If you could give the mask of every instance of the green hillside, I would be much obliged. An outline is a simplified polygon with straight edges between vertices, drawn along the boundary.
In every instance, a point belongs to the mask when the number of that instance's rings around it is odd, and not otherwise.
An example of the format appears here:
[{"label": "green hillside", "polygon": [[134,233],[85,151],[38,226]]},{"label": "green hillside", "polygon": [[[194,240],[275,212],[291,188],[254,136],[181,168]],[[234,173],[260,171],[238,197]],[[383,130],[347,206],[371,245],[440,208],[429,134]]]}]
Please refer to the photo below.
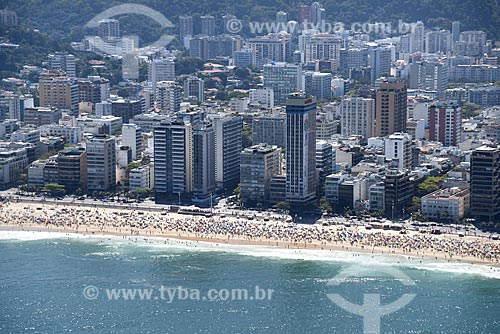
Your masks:
[{"label": "green hillside", "polygon": [[[227,13],[234,14],[240,18],[252,20],[272,20],[277,10],[287,11],[292,19],[296,19],[298,0],[289,1],[281,0],[271,2],[266,0],[244,1],[240,0],[194,1],[160,0],[118,1],[94,0],[6,0],[5,7],[16,11],[23,25],[33,28],[37,28],[48,33],[54,38],[61,41],[77,40],[83,36],[84,32],[83,26],[98,13],[114,5],[130,2],[141,3],[161,12],[176,25],[178,15],[187,13],[196,16],[210,14],[220,16]],[[401,19],[409,21],[423,20],[428,26],[450,28],[453,20],[461,21],[463,30],[481,29],[488,32],[488,38],[500,40],[500,6],[497,0],[392,0],[326,0],[321,2],[325,8],[330,22],[341,21],[347,23],[373,21],[387,22]],[[127,34],[141,32],[141,39],[146,42],[157,38],[159,27],[148,19],[142,20],[136,15],[130,15],[121,21],[122,30]]]}]

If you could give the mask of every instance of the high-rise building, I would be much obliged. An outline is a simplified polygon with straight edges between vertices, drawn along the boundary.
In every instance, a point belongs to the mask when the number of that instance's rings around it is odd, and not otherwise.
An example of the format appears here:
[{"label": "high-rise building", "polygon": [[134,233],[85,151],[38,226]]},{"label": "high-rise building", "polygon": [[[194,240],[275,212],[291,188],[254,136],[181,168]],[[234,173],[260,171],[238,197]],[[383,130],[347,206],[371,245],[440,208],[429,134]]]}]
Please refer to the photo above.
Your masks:
[{"label": "high-rise building", "polygon": [[456,43],[460,41],[460,23],[459,21],[456,21],[452,22],[452,39],[453,43]]},{"label": "high-rise building", "polygon": [[482,146],[473,151],[471,157],[470,204],[470,212],[477,220],[485,222],[500,222],[500,148],[494,147]]},{"label": "high-rise building", "polygon": [[287,98],[286,103],[287,127],[286,158],[286,195],[287,201],[299,203],[305,203],[312,200],[316,197],[316,141],[315,137],[316,115],[316,99],[313,97],[309,98],[300,93],[294,93]]},{"label": "high-rise building", "polygon": [[107,39],[115,37],[119,37],[121,36],[120,32],[120,28],[119,21],[115,19],[103,19],[98,22],[98,36],[104,39]]},{"label": "high-rise building", "polygon": [[318,185],[323,185],[327,176],[331,174],[334,170],[333,167],[335,163],[335,159],[334,157],[332,144],[328,143],[327,141],[321,140],[316,140],[316,151],[315,155],[316,159],[316,168],[319,172],[319,176]]},{"label": "high-rise building", "polygon": [[387,47],[380,46],[376,46],[369,49],[369,64],[371,68],[371,80],[373,84],[377,78],[385,75],[389,75],[391,71],[392,58],[392,53],[391,48]]},{"label": "high-rise building", "polygon": [[196,122],[193,126],[193,180],[192,198],[194,202],[207,202],[215,192],[215,135],[213,127],[209,124],[206,124],[202,122]]},{"label": "high-rise building", "polygon": [[75,61],[76,59],[74,55],[65,53],[56,52],[55,54],[49,54],[48,59],[49,57],[49,69],[54,70],[60,70],[66,73],[69,78],[76,78],[76,70]]},{"label": "high-rise building", "polygon": [[13,26],[17,26],[18,24],[18,20],[16,12],[7,10],[0,10],[0,25]]},{"label": "high-rise building", "polygon": [[123,124],[122,129],[122,141],[124,146],[130,147],[132,153],[131,160],[137,160],[141,159],[142,149],[142,137],[141,128],[135,124]]},{"label": "high-rise building", "polygon": [[4,190],[14,186],[18,180],[20,175],[19,170],[24,170],[27,166],[29,162],[28,155],[28,148],[27,144],[21,143],[0,142],[0,169],[3,173],[0,173],[0,189]]},{"label": "high-rise building", "polygon": [[410,134],[404,133],[395,133],[385,138],[385,155],[386,159],[391,160],[397,169],[411,169],[412,165],[411,144],[412,138]]},{"label": "high-rise building", "polygon": [[485,107],[496,106],[500,105],[500,87],[492,86],[483,87],[473,88],[469,90],[469,102]]},{"label": "high-rise building", "polygon": [[201,34],[203,35],[210,36],[214,36],[216,33],[215,17],[211,15],[205,15],[200,17],[201,29]]},{"label": "high-rise building", "polygon": [[204,80],[195,76],[190,76],[185,80],[184,85],[184,94],[185,98],[187,98],[194,97],[200,103],[204,101]]},{"label": "high-rise building", "polygon": [[182,101],[182,87],[178,85],[175,81],[162,81],[157,83],[156,88],[155,98],[157,106],[161,111],[165,113],[172,114],[180,111],[180,104]]},{"label": "high-rise building", "polygon": [[341,49],[339,55],[340,55],[340,59],[339,63],[340,69],[346,73],[349,73],[349,70],[354,69],[366,68],[368,65],[368,49],[364,48],[349,48],[347,49]]},{"label": "high-rise building", "polygon": [[57,157],[58,175],[58,183],[65,187],[66,192],[72,193],[79,189],[83,191],[87,190],[87,153],[83,147],[71,147],[65,149],[59,153]]},{"label": "high-rise building", "polygon": [[268,88],[263,88],[261,89],[250,89],[249,92],[249,103],[250,105],[259,106],[262,108],[266,109],[270,109],[274,108],[274,93],[272,89]]},{"label": "high-rise building", "polygon": [[223,25],[221,30],[220,31],[224,34],[231,34],[235,32],[231,30],[233,29],[230,29],[229,25],[232,21],[237,19],[237,17],[233,15],[229,14],[227,14],[222,16],[222,23]]},{"label": "high-rise building", "polygon": [[314,25],[319,26],[322,22],[326,20],[326,17],[325,10],[319,2],[313,2],[311,6],[311,21]]},{"label": "high-rise building", "polygon": [[254,145],[261,144],[266,144],[282,148],[286,148],[286,119],[285,115],[281,114],[275,115],[263,115],[258,117],[254,117],[252,121],[252,140]]},{"label": "high-rise building", "polygon": [[274,93],[275,104],[282,105],[285,103],[287,96],[294,92],[301,90],[302,86],[302,79],[301,66],[299,65],[287,63],[273,63],[264,65],[263,77],[264,87],[272,89]]},{"label": "high-rise building", "polygon": [[312,18],[311,7],[306,5],[301,4],[298,8],[298,23],[300,24],[309,23],[309,25],[312,21]]},{"label": "high-rise building", "polygon": [[180,16],[179,17],[179,39],[181,43],[185,48],[189,48],[189,39],[193,37],[194,36],[193,31],[193,17],[191,16],[186,15],[182,15]]},{"label": "high-rise building", "polygon": [[215,59],[218,57],[232,57],[235,51],[240,50],[241,46],[241,38],[236,35],[220,35],[209,37],[207,43],[207,57],[210,59]]},{"label": "high-rise building", "polygon": [[425,41],[425,27],[423,22],[421,21],[417,21],[415,25],[413,27],[411,36],[413,41],[412,46],[411,52],[413,53],[418,52],[422,52],[424,51]]},{"label": "high-rise building", "polygon": [[215,160],[216,186],[218,190],[223,190],[224,192],[231,191],[237,186],[240,180],[240,155],[242,148],[242,132],[243,120],[241,116],[236,116],[228,114],[221,114],[210,114],[206,117],[212,120],[215,133],[215,150],[216,156]]},{"label": "high-rise building", "polygon": [[270,195],[270,184],[272,177],[281,174],[281,149],[275,146],[262,144],[249,147],[241,151],[240,177],[241,175],[240,188],[240,194],[241,200],[245,203],[261,203],[269,201]]},{"label": "high-rise building", "polygon": [[156,91],[156,84],[161,81],[175,81],[176,77],[175,72],[175,63],[173,59],[159,58],[161,59],[153,59],[148,65],[148,80],[152,85],[153,91]]},{"label": "high-rise building", "polygon": [[317,100],[325,100],[329,101],[332,96],[332,73],[310,72],[306,72],[304,77],[305,81],[305,92],[307,96],[315,96]]},{"label": "high-rise building", "polygon": [[86,139],[87,165],[87,187],[88,191],[105,191],[114,190],[116,185],[116,161],[115,138],[104,135],[94,135]]},{"label": "high-rise building", "polygon": [[101,103],[102,101],[106,101],[109,97],[109,80],[99,77],[94,77],[92,76],[85,79],[78,79],[78,90],[79,102],[90,102],[94,104]]},{"label": "high-rise building", "polygon": [[311,36],[309,40],[305,42],[305,63],[314,62],[320,60],[333,61],[335,65],[332,67],[336,69],[340,66],[340,50],[343,45],[343,40],[336,36],[336,35],[324,33],[318,33]]},{"label": "high-rise building", "polygon": [[389,80],[380,83],[380,87],[376,93],[376,108],[375,112],[376,118],[375,136],[387,136],[396,132],[406,132],[407,110],[407,90],[405,82],[394,80]]},{"label": "high-rise building", "polygon": [[34,107],[34,101],[32,97],[28,96],[18,95],[12,92],[6,91],[2,91],[0,94],[0,121],[6,120],[6,119],[22,121],[24,120],[24,113],[25,109]]},{"label": "high-rise building", "polygon": [[197,36],[193,36],[195,37],[189,39],[189,52],[190,56],[204,60],[208,59],[208,45],[209,37],[204,35],[199,35]]},{"label": "high-rise building", "polygon": [[460,33],[460,40],[454,44],[454,54],[475,57],[481,57],[486,53],[488,48],[486,44],[486,39],[487,37],[485,31],[465,31]]},{"label": "high-rise building", "polygon": [[[131,119],[140,114],[144,111],[143,104],[143,100],[125,99],[120,99],[112,101],[111,106],[111,115],[117,117],[121,117],[123,123],[128,123]],[[105,109],[110,107],[107,105],[108,104],[102,103],[99,108],[104,108],[102,111],[106,113],[109,111]],[[98,108],[96,106],[96,114],[100,115],[97,111]],[[103,114],[104,117],[107,114]]]},{"label": "high-rise building", "polygon": [[440,30],[436,31],[431,31],[426,33],[425,46],[425,53],[437,53],[439,52],[445,54],[452,52],[452,35],[449,30]]},{"label": "high-rise building", "polygon": [[375,119],[375,102],[372,98],[352,97],[347,98],[343,98],[341,102],[341,130],[342,136],[347,137],[354,135],[362,135],[365,140],[366,140],[374,135],[375,125],[374,123]]},{"label": "high-rise building", "polygon": [[33,108],[26,108],[24,112],[24,125],[33,125],[39,127],[44,125],[57,124],[59,120],[60,120],[62,116],[62,112],[56,108],[37,107]]},{"label": "high-rise building", "polygon": [[443,96],[448,85],[448,65],[444,63],[438,62],[421,61],[421,62],[410,63],[409,84],[409,89],[416,89],[436,91],[438,97]]},{"label": "high-rise building", "polygon": [[69,110],[76,113],[78,110],[79,97],[78,92],[78,83],[69,77],[63,76],[42,76],[39,80],[39,89],[40,107],[55,107],[64,110]]},{"label": "high-rise building", "polygon": [[266,36],[259,36],[248,40],[248,47],[255,53],[256,65],[257,68],[262,68],[265,64],[273,62],[285,62],[290,60],[292,55],[291,44],[292,39],[289,35],[279,34],[270,34]]},{"label": "high-rise building", "polygon": [[276,14],[276,21],[283,29],[287,26],[288,22],[288,13],[287,13],[283,11],[278,11]]},{"label": "high-rise building", "polygon": [[452,103],[444,102],[429,107],[429,139],[433,141],[439,141],[445,146],[457,146],[461,141],[462,132],[461,131],[461,108],[457,105]]},{"label": "high-rise building", "polygon": [[192,124],[176,121],[175,122],[162,124],[154,128],[154,176],[155,202],[163,204],[178,196],[180,202],[181,197],[192,192],[193,149],[192,140]]},{"label": "high-rise building", "polygon": [[385,215],[388,218],[392,220],[397,219],[404,218],[405,214],[405,208],[410,205],[414,192],[414,185],[410,179],[409,174],[406,170],[395,169],[391,169],[386,172],[384,183],[384,193]]},{"label": "high-rise building", "polygon": [[239,51],[234,51],[234,65],[238,67],[246,68],[251,67],[255,67],[256,65],[256,56],[254,51],[250,49],[243,49]]}]

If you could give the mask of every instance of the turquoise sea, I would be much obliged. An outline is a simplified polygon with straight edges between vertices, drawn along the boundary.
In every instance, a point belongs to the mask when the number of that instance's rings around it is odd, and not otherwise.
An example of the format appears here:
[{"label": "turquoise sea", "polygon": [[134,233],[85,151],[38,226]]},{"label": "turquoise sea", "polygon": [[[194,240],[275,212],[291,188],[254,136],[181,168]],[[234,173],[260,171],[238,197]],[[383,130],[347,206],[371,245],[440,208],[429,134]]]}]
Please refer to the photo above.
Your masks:
[{"label": "turquoise sea", "polygon": [[[409,304],[381,318],[380,333],[475,333],[500,333],[500,273],[497,269],[484,266],[445,263],[422,260],[322,251],[243,247],[151,239],[128,240],[119,237],[103,238],[48,233],[0,231],[0,333],[285,333],[363,333],[363,318],[344,310],[326,295],[335,294],[354,304],[363,304],[366,294],[380,294],[381,304],[389,304],[406,294],[416,295]],[[151,291],[152,295],[125,301],[116,291]],[[406,285],[390,273],[401,273],[415,284]],[[229,294],[247,289],[246,298],[224,298]],[[334,285],[328,283],[345,273],[351,275]],[[208,298],[209,290],[215,298]],[[272,291],[264,297],[262,293]]]}]

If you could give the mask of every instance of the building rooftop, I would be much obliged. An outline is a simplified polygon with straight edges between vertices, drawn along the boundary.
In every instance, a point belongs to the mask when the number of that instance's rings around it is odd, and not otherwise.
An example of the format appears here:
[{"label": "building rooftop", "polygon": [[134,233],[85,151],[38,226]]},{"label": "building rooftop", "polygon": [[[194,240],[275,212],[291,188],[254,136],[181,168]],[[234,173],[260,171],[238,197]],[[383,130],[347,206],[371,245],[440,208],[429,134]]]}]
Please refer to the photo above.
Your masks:
[{"label": "building rooftop", "polygon": [[465,196],[469,195],[470,192],[469,189],[464,189],[457,187],[452,187],[454,188],[450,188],[440,189],[436,191],[422,197],[422,199],[442,199],[440,200],[447,199],[459,199]]}]

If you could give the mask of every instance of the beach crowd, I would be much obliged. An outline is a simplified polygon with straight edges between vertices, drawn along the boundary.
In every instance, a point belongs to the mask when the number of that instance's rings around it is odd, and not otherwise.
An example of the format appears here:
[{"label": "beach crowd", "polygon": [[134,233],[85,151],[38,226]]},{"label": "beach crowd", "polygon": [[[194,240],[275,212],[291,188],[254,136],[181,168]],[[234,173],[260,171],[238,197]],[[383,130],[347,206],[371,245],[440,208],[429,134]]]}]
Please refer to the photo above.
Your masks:
[{"label": "beach crowd", "polygon": [[449,260],[460,258],[489,262],[498,262],[500,258],[500,242],[473,237],[460,238],[455,236],[423,234],[415,232],[402,234],[394,231],[368,231],[358,227],[309,225],[299,225],[281,221],[248,220],[243,218],[219,216],[206,217],[171,213],[133,210],[104,209],[66,206],[39,206],[20,203],[3,203],[0,209],[0,225],[25,227],[34,226],[71,232],[150,236],[166,236],[218,242],[222,240],[229,242],[264,243],[281,247],[298,247],[324,249],[340,249],[350,251],[361,250],[365,252],[383,252],[421,257],[443,256]]}]

